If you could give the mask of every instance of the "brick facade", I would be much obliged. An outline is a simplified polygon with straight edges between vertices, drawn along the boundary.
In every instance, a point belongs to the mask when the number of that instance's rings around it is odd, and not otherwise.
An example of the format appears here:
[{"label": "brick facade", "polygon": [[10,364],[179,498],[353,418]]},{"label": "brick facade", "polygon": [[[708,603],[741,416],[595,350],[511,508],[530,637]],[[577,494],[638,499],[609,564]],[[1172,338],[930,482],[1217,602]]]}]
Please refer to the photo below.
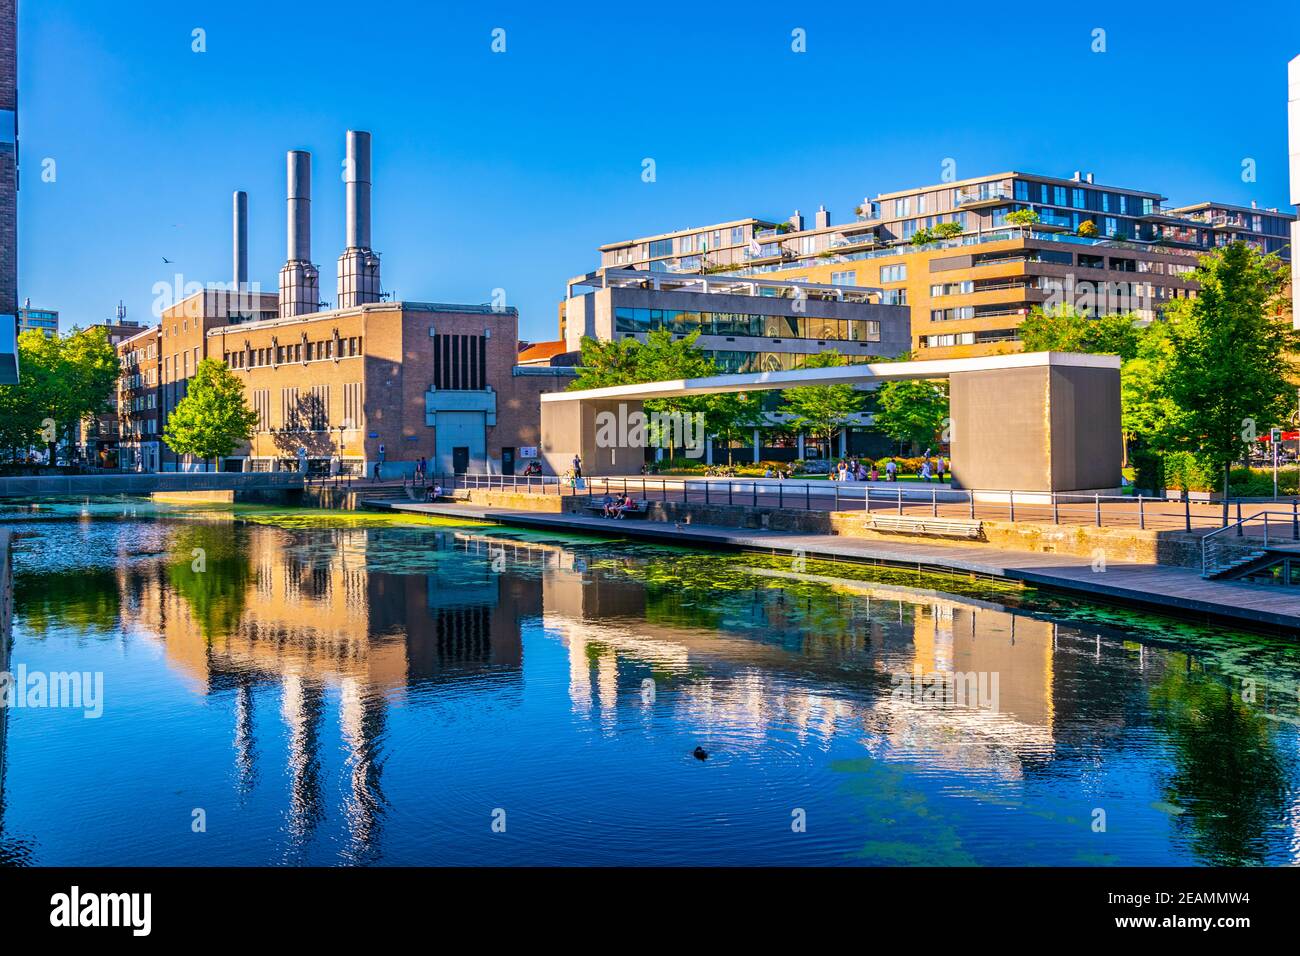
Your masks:
[{"label": "brick facade", "polygon": [[119,343],[117,349],[121,369],[117,399],[119,446],[118,462],[121,467],[148,471],[159,469],[161,423],[159,403],[160,328],[153,327]]},{"label": "brick facade", "polygon": [[16,0],[0,0],[0,124],[4,124],[0,131],[0,314],[16,315],[19,299],[17,285],[17,162],[17,35]]},{"label": "brick facade", "polygon": [[[539,395],[567,387],[570,370],[521,373],[516,367],[518,315],[514,310],[422,303],[375,303],[353,308],[260,322],[215,326],[206,332],[207,356],[224,361],[244,381],[246,401],[261,417],[253,440],[231,457],[250,459],[253,468],[294,467],[300,447],[319,469],[336,453],[350,472],[373,474],[373,464],[383,459],[386,474],[410,473],[418,457],[437,459],[439,411],[469,421],[482,420],[481,434],[465,439],[471,451],[468,471],[500,470],[504,451],[512,448],[517,463],[519,448],[539,445]],[[449,471],[454,465],[446,455],[432,469]],[[190,341],[177,332],[177,344],[192,349]]]}]

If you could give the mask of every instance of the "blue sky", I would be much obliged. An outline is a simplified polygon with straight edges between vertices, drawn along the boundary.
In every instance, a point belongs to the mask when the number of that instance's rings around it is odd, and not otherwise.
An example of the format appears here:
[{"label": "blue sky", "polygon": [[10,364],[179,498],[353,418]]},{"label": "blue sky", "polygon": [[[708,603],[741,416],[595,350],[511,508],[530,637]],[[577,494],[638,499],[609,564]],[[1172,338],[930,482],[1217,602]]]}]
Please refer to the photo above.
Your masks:
[{"label": "blue sky", "polygon": [[[284,152],[299,147],[314,153],[313,256],[321,268],[323,298],[334,299],[335,262],[343,241],[342,161],[345,128],[369,129],[374,134],[374,246],[383,256],[384,287],[404,299],[485,303],[499,287],[520,311],[523,338],[553,339],[565,279],[592,268],[602,242],[752,215],[780,218],[824,204],[840,222],[865,195],[939,181],[943,160],[955,159],[959,178],[1012,169],[1063,175],[1090,169],[1099,182],[1160,191],[1178,203],[1207,199],[1286,206],[1286,62],[1300,52],[1300,3],[1278,3],[898,4],[451,4],[422,0],[202,1],[20,0],[20,295],[62,311],[64,327],[106,319],[121,298],[132,317],[150,321],[156,282],[229,280],[231,190],[250,192],[250,276],[272,291],[284,257]],[[658,181],[642,182],[642,159],[655,159]],[[491,52],[492,30],[505,29],[506,53]],[[806,30],[806,53],[791,51],[794,29]],[[1241,181],[1245,158],[1256,160],[1257,182]],[[206,31],[206,53],[191,51],[195,28]],[[1105,53],[1091,52],[1095,29],[1105,30]],[[42,181],[45,160],[54,160],[55,181]]]}]

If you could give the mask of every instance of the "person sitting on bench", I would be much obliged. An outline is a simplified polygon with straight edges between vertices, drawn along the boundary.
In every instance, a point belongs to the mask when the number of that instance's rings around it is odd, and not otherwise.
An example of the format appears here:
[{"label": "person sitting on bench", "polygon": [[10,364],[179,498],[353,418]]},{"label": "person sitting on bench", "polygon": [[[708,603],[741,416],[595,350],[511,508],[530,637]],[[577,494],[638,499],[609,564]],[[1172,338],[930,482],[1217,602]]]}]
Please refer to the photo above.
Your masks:
[{"label": "person sitting on bench", "polygon": [[616,499],[607,493],[602,500],[602,516],[609,518],[615,517],[617,513],[616,509],[617,503]]}]

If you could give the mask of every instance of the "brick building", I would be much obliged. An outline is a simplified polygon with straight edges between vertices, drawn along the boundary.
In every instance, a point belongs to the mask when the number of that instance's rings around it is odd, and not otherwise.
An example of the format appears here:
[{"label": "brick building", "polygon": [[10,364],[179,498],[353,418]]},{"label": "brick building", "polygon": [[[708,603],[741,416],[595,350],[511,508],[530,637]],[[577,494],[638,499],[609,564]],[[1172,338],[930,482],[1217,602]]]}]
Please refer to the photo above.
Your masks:
[{"label": "brick building", "polygon": [[160,469],[160,431],[158,399],[160,327],[151,327],[138,332],[133,336],[118,343],[117,348],[121,370],[116,404],[118,416],[118,466],[130,470],[153,471]]},{"label": "brick building", "polygon": [[[258,321],[275,316],[278,311],[278,297],[272,293],[250,292],[236,293],[220,288],[210,288],[195,293],[163,310],[159,328],[158,353],[158,422],[160,435],[169,414],[186,395],[189,383],[202,359],[207,356],[207,333],[215,328]],[[161,442],[158,468],[168,471],[203,469],[206,465],[177,454]]]},{"label": "brick building", "polygon": [[572,368],[518,368],[517,310],[487,306],[405,302],[381,302],[303,315],[211,328],[206,334],[208,356],[224,361],[244,382],[247,402],[260,416],[252,442],[229,457],[224,467],[257,470],[295,467],[302,448],[313,470],[325,470],[332,455],[339,454],[347,473],[373,475],[375,463],[383,462],[385,476],[410,473],[421,456],[431,461],[431,471],[514,473],[521,459],[531,457],[539,443],[539,395],[564,389],[572,378]]},{"label": "brick building", "polygon": [[14,384],[18,379],[16,336],[18,301],[17,222],[18,156],[17,129],[17,19],[16,0],[0,0],[0,384]]}]

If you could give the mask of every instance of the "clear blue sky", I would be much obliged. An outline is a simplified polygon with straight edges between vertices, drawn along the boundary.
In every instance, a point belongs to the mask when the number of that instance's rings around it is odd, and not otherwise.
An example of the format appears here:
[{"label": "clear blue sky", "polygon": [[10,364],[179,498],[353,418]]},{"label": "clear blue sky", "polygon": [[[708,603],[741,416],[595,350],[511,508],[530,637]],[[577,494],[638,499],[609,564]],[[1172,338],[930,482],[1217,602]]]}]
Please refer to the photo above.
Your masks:
[{"label": "clear blue sky", "polygon": [[[250,192],[250,275],[274,291],[284,250],[284,152],[309,148],[315,159],[313,247],[325,299],[334,299],[335,262],[343,240],[343,189],[338,175],[348,126],[374,133],[374,246],[383,256],[384,287],[407,299],[484,303],[498,286],[521,311],[521,336],[553,339],[564,279],[592,268],[602,242],[750,215],[780,218],[824,204],[840,222],[865,195],[939,181],[942,161],[955,159],[959,178],[1012,169],[1060,175],[1091,169],[1098,182],[1159,190],[1177,203],[1207,199],[1286,206],[1286,61],[1300,52],[1300,2],[1203,2],[951,5],[940,3],[452,4],[423,0],[136,2],[20,0],[20,294],[62,311],[64,327],[106,319],[120,297],[133,317],[152,321],[153,286],[180,271],[187,281],[229,280],[231,190]],[[505,28],[507,53],[491,53],[491,30]],[[806,30],[807,53],[791,52],[793,29]],[[1242,183],[1241,163],[1256,159],[1257,183]],[[207,53],[191,52],[194,28],[206,30]],[[657,182],[640,179],[645,157],[657,161]],[[44,159],[56,161],[56,181],[41,182]],[[1091,52],[1096,28],[1105,29],[1106,53]]]}]

